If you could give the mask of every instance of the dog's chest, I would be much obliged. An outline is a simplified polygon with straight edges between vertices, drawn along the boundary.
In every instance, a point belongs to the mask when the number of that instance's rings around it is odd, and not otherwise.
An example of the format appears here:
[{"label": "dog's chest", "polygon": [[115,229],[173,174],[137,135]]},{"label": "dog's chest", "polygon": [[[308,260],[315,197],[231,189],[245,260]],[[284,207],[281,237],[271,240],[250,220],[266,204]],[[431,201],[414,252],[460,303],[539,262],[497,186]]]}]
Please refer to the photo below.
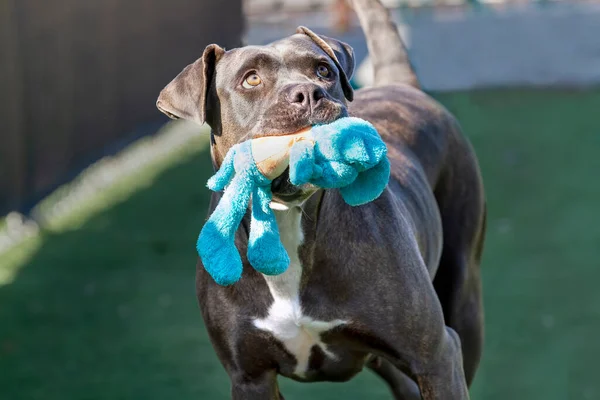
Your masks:
[{"label": "dog's chest", "polygon": [[303,243],[303,235],[301,225],[301,209],[293,208],[286,211],[275,212],[282,242],[287,251],[290,258],[290,265],[285,273],[277,276],[265,276],[273,301],[265,318],[258,318],[254,320],[254,325],[259,329],[270,332],[297,360],[294,374],[300,377],[304,376],[308,368],[309,361],[313,347],[318,346],[326,356],[335,359],[336,355],[329,351],[321,339],[322,334],[346,322],[341,320],[322,321],[316,320],[307,315],[301,306],[299,289],[302,275],[302,267],[297,248]]}]

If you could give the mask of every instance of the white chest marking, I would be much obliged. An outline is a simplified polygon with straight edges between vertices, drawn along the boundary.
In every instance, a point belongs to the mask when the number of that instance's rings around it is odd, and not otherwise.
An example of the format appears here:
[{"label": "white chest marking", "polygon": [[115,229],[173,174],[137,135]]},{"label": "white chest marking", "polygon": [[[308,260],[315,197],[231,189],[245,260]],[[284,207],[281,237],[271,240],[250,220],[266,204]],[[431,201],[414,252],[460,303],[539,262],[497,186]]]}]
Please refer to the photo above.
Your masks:
[{"label": "white chest marking", "polygon": [[299,292],[302,268],[298,253],[298,247],[303,243],[303,233],[301,227],[301,211],[297,206],[288,210],[275,212],[282,242],[290,258],[290,265],[285,273],[277,276],[264,276],[274,301],[270,307],[267,318],[261,319],[255,319],[254,324],[257,328],[270,332],[276,338],[281,341],[287,350],[296,357],[297,362],[294,374],[303,377],[307,370],[312,347],[316,345],[321,348],[328,357],[335,358],[334,354],[327,350],[326,346],[321,340],[321,334],[347,322],[341,320],[325,321],[319,321],[303,315],[302,307],[300,303]]}]

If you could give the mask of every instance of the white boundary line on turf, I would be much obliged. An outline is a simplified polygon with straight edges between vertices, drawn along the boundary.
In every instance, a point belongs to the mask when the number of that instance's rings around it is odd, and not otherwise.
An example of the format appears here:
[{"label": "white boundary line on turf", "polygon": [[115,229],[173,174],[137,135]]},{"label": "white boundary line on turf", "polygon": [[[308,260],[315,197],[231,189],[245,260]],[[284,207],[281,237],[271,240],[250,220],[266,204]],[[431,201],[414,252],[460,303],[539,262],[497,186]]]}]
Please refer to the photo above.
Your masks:
[{"label": "white boundary line on turf", "polygon": [[[72,181],[60,187],[35,206],[29,218],[17,212],[11,212],[5,218],[6,226],[0,229],[0,255],[5,253],[37,235],[54,220],[64,217],[81,208],[85,203],[99,192],[109,188],[125,178],[133,175],[149,166],[184,150],[191,141],[208,132],[208,127],[186,122],[174,121],[162,126],[157,133],[151,136],[144,137],[134,142],[115,155],[102,158],[84,170]],[[51,207],[46,203],[52,203]]]}]

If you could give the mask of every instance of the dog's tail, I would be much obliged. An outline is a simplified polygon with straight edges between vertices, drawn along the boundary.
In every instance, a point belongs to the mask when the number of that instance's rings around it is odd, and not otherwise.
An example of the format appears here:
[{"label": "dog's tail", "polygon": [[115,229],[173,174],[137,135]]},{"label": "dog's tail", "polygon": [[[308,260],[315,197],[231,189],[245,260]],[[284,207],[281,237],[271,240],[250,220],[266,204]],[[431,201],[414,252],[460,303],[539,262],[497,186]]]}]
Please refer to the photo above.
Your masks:
[{"label": "dog's tail", "polygon": [[409,59],[406,48],[401,38],[397,27],[388,11],[379,0],[352,0],[353,7],[357,15],[366,38],[374,73],[374,86],[380,86],[389,84],[402,83],[419,88],[419,82]]}]

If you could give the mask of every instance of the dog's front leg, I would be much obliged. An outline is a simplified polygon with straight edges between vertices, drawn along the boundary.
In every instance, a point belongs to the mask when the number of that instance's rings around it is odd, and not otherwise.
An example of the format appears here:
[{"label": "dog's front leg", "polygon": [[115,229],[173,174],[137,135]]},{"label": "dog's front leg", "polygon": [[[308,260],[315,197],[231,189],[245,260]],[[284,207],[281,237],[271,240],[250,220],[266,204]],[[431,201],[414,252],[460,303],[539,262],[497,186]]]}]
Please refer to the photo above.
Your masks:
[{"label": "dog's front leg", "polygon": [[284,400],[279,391],[277,380],[277,375],[275,371],[268,371],[257,377],[250,377],[242,373],[241,373],[231,377],[232,389],[232,400]]}]

